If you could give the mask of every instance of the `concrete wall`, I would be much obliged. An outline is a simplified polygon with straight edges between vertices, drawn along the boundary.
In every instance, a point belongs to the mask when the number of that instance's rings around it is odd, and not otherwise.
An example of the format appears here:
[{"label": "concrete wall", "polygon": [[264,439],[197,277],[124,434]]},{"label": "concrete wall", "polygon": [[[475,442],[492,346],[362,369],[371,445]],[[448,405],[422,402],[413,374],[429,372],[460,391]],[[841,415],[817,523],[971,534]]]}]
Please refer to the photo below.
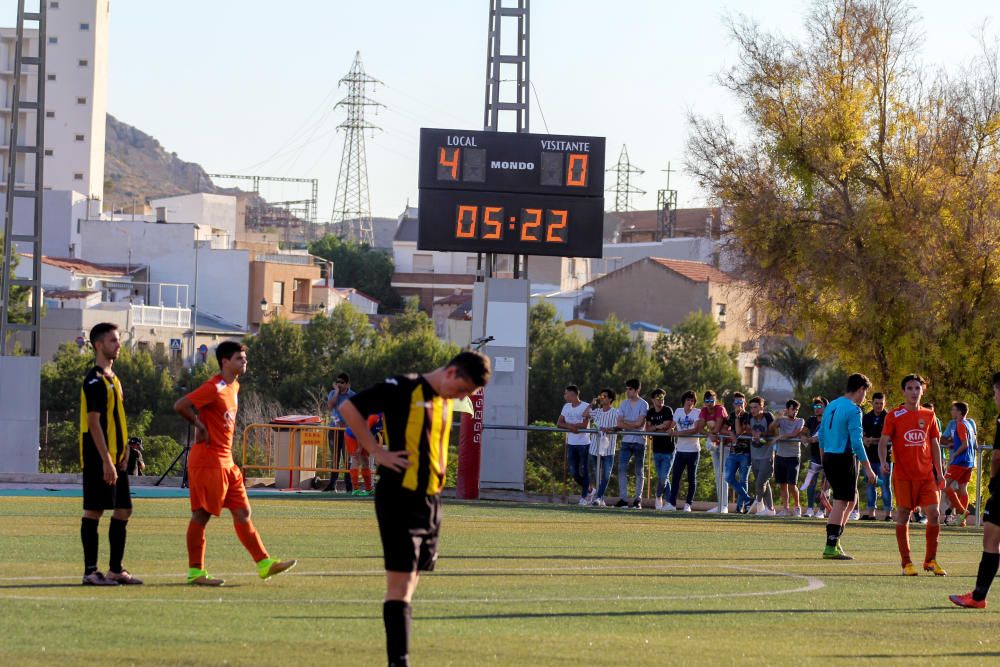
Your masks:
[{"label": "concrete wall", "polygon": [[649,262],[635,262],[613,275],[592,284],[594,295],[586,315],[590,319],[606,320],[612,314],[624,322],[645,321],[671,329],[687,315],[695,311],[709,312],[711,303],[707,283],[695,283]]},{"label": "concrete wall", "polygon": [[150,205],[154,212],[161,207],[166,208],[167,222],[194,223],[205,225],[224,230],[229,238],[229,245],[233,244],[237,237],[237,198],[232,196],[201,193],[197,193],[151,200]]},{"label": "concrete wall", "polygon": [[0,356],[0,378],[17,378],[17,383],[7,382],[0,384],[0,471],[34,473],[38,471],[39,437],[40,383],[41,357],[22,357]]},{"label": "concrete wall", "polygon": [[[255,261],[250,263],[249,276],[249,293],[246,317],[249,324],[257,328],[263,321],[269,321],[277,315],[293,321],[308,322],[317,314],[309,310],[295,312],[295,304],[312,304],[312,282],[320,278],[320,267],[313,264],[286,264],[275,262]],[[275,283],[283,283],[282,298],[279,303],[275,298]],[[266,317],[260,306],[261,299],[267,300],[267,312]],[[299,281],[299,292],[294,291],[295,281]]]},{"label": "concrete wall", "polygon": [[590,271],[595,278],[623,267],[646,257],[657,257],[669,259],[677,259],[712,263],[715,245],[711,239],[696,237],[669,238],[659,242],[603,244],[603,257],[590,259]]},{"label": "concrete wall", "polygon": [[[49,190],[43,193],[42,254],[54,257],[79,257],[80,241],[78,221],[87,217],[88,199],[78,192]],[[15,202],[14,225],[15,233],[24,234],[32,234],[34,209],[34,200],[19,197]],[[33,249],[28,244],[18,244],[19,250],[30,253]],[[91,206],[96,210],[98,203]]]}]

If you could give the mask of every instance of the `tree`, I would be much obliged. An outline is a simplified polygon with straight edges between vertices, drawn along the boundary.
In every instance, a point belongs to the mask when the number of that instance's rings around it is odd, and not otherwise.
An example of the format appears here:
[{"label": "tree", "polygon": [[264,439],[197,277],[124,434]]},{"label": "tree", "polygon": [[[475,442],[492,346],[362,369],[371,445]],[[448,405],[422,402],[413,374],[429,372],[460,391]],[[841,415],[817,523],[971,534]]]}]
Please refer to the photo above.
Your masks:
[{"label": "tree", "polygon": [[820,359],[812,355],[807,346],[790,343],[785,343],[782,347],[768,355],[759,357],[757,361],[757,365],[773,368],[793,384],[793,395],[800,400],[805,400],[805,388],[814,374],[821,368],[822,364]]},{"label": "tree", "polygon": [[915,370],[931,377],[930,396],[939,402],[966,397],[984,411],[990,367],[1000,354],[1000,340],[992,332],[991,317],[1000,305],[1000,162],[1000,68],[995,47],[983,45],[982,54],[959,74],[934,73],[917,60],[917,19],[903,0],[824,0],[806,18],[806,36],[800,43],[765,33],[747,21],[732,23],[731,30],[740,51],[739,63],[720,80],[742,102],[750,132],[743,142],[723,123],[692,116],[689,167],[717,200],[725,202],[730,212],[731,246],[739,273],[757,289],[768,328],[797,334],[839,359],[848,369],[865,371],[878,385],[894,384],[903,373]]},{"label": "tree", "polygon": [[697,393],[709,389],[716,391],[720,398],[744,388],[741,383],[737,366],[738,351],[736,347],[726,348],[716,344],[720,328],[710,315],[699,311],[689,314],[669,333],[658,336],[653,346],[653,355],[660,367],[662,374],[662,385],[666,392],[668,401],[680,406],[680,397],[686,390],[693,390]]},{"label": "tree", "polygon": [[391,280],[394,270],[391,257],[383,252],[349,241],[342,240],[332,235],[328,235],[310,244],[309,253],[333,261],[333,271],[336,284],[343,287],[353,287],[381,301],[383,308],[398,308],[401,303],[400,297],[391,286]]},{"label": "tree", "polygon": [[[10,293],[10,299],[8,321],[15,323],[25,323],[29,321],[30,315],[29,299],[30,295],[30,287],[11,285],[9,289]],[[11,270],[8,276],[8,280],[13,280],[16,276],[15,270],[20,261],[20,257],[16,250],[12,250],[12,259]],[[4,237],[0,232],[0,247],[3,247]]]},{"label": "tree", "polygon": [[280,317],[261,325],[258,333],[246,340],[248,361],[247,371],[241,383],[264,396],[275,400],[287,407],[296,406],[304,395],[303,382],[307,364],[303,346],[303,334],[302,327]]},{"label": "tree", "polygon": [[637,335],[633,335],[627,326],[612,315],[595,331],[586,354],[588,372],[585,377],[585,384],[581,386],[581,390],[590,395],[595,395],[605,388],[611,388],[620,394],[624,394],[624,382],[631,378],[638,378],[647,392],[660,380],[660,371],[645,344]]},{"label": "tree", "polygon": [[555,306],[543,300],[529,309],[529,383],[528,420],[530,424],[540,421],[555,422],[564,403],[564,388],[569,384],[577,384],[586,389],[585,398],[589,398],[593,389],[588,383],[591,374],[589,344],[579,335],[569,333],[564,323],[558,319]]}]

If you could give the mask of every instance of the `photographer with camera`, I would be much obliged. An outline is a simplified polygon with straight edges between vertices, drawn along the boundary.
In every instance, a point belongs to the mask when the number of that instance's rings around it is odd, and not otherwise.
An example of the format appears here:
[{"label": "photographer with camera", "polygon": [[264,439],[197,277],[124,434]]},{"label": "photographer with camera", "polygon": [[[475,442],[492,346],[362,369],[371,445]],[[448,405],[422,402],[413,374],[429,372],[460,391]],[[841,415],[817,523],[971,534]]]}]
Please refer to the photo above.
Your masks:
[{"label": "photographer with camera", "polygon": [[130,437],[127,442],[128,448],[128,460],[126,472],[127,475],[135,475],[142,476],[146,467],[143,457],[143,442],[141,438],[135,437]]}]

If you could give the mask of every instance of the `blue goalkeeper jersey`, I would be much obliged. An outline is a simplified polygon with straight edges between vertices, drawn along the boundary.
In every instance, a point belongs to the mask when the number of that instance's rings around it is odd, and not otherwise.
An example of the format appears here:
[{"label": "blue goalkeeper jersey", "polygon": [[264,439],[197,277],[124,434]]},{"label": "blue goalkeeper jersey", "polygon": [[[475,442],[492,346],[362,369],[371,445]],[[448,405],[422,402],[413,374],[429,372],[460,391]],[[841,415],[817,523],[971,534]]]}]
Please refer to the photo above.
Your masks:
[{"label": "blue goalkeeper jersey", "polygon": [[859,406],[845,396],[843,396],[829,403],[824,412],[820,429],[818,435],[820,446],[824,452],[839,454],[853,451],[854,455],[861,461],[867,461],[867,456],[863,445],[862,412]]}]

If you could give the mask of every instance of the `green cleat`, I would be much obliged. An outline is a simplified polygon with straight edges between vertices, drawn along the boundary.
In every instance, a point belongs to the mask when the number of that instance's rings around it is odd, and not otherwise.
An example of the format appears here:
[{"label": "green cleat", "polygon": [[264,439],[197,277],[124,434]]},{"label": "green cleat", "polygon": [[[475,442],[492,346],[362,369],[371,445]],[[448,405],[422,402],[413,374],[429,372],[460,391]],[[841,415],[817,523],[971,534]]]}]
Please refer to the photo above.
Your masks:
[{"label": "green cleat", "polygon": [[256,564],[258,574],[262,579],[266,580],[274,576],[292,568],[297,564],[297,560],[280,561],[274,558],[265,558]]},{"label": "green cleat", "polygon": [[837,560],[854,560],[852,556],[848,555],[843,549],[839,543],[835,546],[826,546],[822,555],[824,559]]},{"label": "green cleat", "polygon": [[212,577],[203,569],[193,568],[189,568],[187,580],[187,584],[199,586],[221,586],[224,584],[224,580]]}]

